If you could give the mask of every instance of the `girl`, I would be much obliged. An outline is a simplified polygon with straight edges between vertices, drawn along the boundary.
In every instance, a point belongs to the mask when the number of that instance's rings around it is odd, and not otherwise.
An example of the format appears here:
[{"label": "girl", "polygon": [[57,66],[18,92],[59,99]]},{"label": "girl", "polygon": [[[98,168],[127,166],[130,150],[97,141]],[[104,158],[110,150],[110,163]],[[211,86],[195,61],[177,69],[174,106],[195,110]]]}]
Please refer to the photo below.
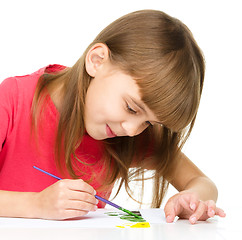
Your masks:
[{"label": "girl", "polygon": [[[217,189],[213,182],[202,173],[182,152],[182,148],[194,125],[202,91],[204,76],[204,60],[201,52],[188,28],[178,20],[162,12],[153,10],[145,10],[128,14],[115,21],[102,31],[90,45],[74,66],[70,68],[58,65],[47,66],[30,75],[8,78],[0,86],[0,216],[53,219],[64,219],[80,217],[105,205],[95,199],[95,193],[108,199],[115,181],[120,180],[120,188],[123,184],[132,198],[132,191],[129,187],[129,182],[133,180],[144,181],[144,171],[152,171],[153,185],[153,198],[152,207],[159,207],[170,182],[180,192],[169,199],[165,207],[165,211],[167,222],[172,222],[176,216],[189,219],[191,223],[217,215],[224,217],[225,213],[216,207]],[[52,178],[35,170],[32,166],[37,166],[64,179],[57,182]]]}]

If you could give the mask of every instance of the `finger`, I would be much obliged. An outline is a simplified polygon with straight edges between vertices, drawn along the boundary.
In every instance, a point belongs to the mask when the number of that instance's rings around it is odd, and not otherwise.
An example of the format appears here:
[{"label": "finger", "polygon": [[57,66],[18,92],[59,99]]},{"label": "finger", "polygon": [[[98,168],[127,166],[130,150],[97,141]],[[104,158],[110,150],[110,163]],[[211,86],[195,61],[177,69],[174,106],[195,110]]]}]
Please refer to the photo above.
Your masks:
[{"label": "finger", "polygon": [[97,194],[96,193],[96,192],[93,187],[81,179],[79,179],[75,180],[67,179],[65,180],[67,185],[69,189],[77,191],[83,191],[93,195]]},{"label": "finger", "polygon": [[193,224],[195,224],[197,220],[201,219],[200,218],[204,213],[205,212],[207,211],[207,206],[204,202],[200,201],[195,212],[190,216],[189,221]]},{"label": "finger", "polygon": [[94,195],[84,192],[80,191],[70,190],[68,194],[68,198],[72,200],[77,200],[86,202],[91,204],[96,205],[98,204],[98,200],[96,199]]},{"label": "finger", "polygon": [[221,217],[226,217],[226,213],[224,212],[225,211],[219,208],[216,208],[215,213],[217,215]]},{"label": "finger", "polygon": [[183,209],[190,210],[190,196],[186,195],[181,195],[178,199],[178,203]]},{"label": "finger", "polygon": [[166,221],[169,223],[173,222],[177,214],[175,211],[174,200],[168,200],[168,201],[165,206],[164,209],[165,214],[166,218]]},{"label": "finger", "polygon": [[215,216],[216,206],[215,202],[212,200],[210,200],[206,202],[208,210],[207,209],[207,213],[208,217],[214,217]]},{"label": "finger", "polygon": [[69,200],[66,205],[65,208],[69,210],[73,210],[84,211],[88,212],[91,211],[95,211],[97,210],[97,206],[93,204],[91,204],[87,202],[76,200]]},{"label": "finger", "polygon": [[183,213],[178,216],[182,218],[187,218],[187,214],[189,216],[194,212],[196,208],[199,203],[199,202],[196,196],[192,194],[187,194],[185,195],[181,195],[178,200],[179,208],[180,209],[181,209]]},{"label": "finger", "polygon": [[65,211],[64,212],[61,218],[57,218],[60,220],[61,219],[65,220],[63,219],[69,219],[78,218],[88,214],[88,211],[81,210],[77,210],[69,209]]},{"label": "finger", "polygon": [[199,201],[198,197],[194,194],[191,194],[190,197],[190,205],[189,206],[192,211],[195,211],[197,207],[198,206],[200,201]]}]

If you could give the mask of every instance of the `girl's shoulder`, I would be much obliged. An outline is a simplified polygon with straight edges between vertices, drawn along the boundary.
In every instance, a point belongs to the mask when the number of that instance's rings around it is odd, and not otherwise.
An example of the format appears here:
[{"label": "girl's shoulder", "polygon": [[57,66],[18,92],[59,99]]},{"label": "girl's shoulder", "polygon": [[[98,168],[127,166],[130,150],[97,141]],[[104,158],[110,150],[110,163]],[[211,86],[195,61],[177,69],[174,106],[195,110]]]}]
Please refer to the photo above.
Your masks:
[{"label": "girl's shoulder", "polygon": [[45,73],[52,73],[61,71],[65,69],[66,68],[68,68],[66,66],[57,64],[52,64],[48,65],[45,69]]},{"label": "girl's shoulder", "polygon": [[4,89],[4,92],[10,92],[23,91],[30,92],[31,89],[34,90],[40,77],[45,73],[51,73],[58,72],[65,69],[67,67],[62,65],[56,64],[50,64],[50,65],[43,67],[32,73],[24,75],[18,76],[10,77],[4,80],[0,85],[0,89]]},{"label": "girl's shoulder", "polygon": [[57,64],[53,64],[43,67],[32,73],[25,75],[9,77],[2,81],[0,85],[0,105],[7,105],[5,104],[12,105],[18,105],[21,101],[26,102],[32,101],[32,100],[37,83],[40,77],[45,73],[51,73],[60,71],[66,68],[65,66]]}]

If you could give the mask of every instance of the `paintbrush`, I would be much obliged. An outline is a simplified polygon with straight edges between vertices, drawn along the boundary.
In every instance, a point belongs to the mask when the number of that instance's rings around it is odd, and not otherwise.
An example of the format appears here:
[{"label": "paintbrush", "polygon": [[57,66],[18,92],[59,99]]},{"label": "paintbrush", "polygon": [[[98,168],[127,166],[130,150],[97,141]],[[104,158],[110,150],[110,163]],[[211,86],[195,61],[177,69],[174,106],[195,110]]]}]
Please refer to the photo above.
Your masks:
[{"label": "paintbrush", "polygon": [[[115,204],[108,200],[101,197],[97,195],[94,195],[96,199],[97,199],[118,209],[122,211],[139,219],[142,219],[142,217],[137,215],[130,211]],[[35,166],[33,166],[34,169],[39,170],[39,171],[48,175],[58,180],[62,180],[62,178],[60,178],[50,173]]]}]

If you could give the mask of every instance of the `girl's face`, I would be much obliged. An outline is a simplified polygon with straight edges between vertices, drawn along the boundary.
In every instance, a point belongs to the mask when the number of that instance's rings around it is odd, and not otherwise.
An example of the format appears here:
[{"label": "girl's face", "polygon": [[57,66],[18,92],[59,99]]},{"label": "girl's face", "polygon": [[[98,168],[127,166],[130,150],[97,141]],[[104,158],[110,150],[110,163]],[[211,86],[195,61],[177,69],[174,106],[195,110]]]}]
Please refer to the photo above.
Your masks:
[{"label": "girl's face", "polygon": [[84,115],[86,129],[87,133],[93,138],[97,140],[101,140],[118,136],[134,136],[139,134],[151,124],[154,124],[157,120],[155,116],[152,112],[141,100],[138,86],[133,78],[116,68],[109,63],[107,63],[102,65],[92,80],[88,89],[85,101],[85,117]]}]

